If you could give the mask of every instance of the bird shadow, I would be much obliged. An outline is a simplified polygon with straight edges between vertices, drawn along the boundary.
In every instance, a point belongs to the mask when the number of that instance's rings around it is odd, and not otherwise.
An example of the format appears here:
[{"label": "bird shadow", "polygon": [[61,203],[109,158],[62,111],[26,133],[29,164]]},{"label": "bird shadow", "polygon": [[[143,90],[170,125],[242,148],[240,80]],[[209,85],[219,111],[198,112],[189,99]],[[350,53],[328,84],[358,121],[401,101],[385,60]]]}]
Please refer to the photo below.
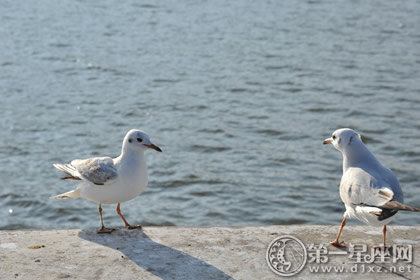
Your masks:
[{"label": "bird shadow", "polygon": [[174,249],[154,241],[146,234],[140,230],[133,230],[119,229],[109,234],[102,235],[96,233],[96,230],[91,229],[89,230],[82,230],[77,234],[82,239],[102,245],[119,251],[140,267],[160,278],[165,280],[174,279],[212,279],[216,280],[229,279],[234,279],[217,268],[180,250]]}]

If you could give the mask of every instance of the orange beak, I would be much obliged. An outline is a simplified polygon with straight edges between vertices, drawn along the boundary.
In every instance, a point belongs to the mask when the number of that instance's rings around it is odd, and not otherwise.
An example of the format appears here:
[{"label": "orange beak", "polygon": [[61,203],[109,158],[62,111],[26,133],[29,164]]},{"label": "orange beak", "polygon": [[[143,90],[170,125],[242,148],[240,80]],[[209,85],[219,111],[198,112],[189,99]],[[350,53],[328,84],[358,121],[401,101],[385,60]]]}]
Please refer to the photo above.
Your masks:
[{"label": "orange beak", "polygon": [[162,152],[162,150],[157,146],[153,144],[147,145],[149,144],[144,144],[145,146],[151,149],[155,150],[159,152]]},{"label": "orange beak", "polygon": [[333,139],[332,138],[328,138],[324,140],[323,143],[324,144],[332,144],[333,143]]}]

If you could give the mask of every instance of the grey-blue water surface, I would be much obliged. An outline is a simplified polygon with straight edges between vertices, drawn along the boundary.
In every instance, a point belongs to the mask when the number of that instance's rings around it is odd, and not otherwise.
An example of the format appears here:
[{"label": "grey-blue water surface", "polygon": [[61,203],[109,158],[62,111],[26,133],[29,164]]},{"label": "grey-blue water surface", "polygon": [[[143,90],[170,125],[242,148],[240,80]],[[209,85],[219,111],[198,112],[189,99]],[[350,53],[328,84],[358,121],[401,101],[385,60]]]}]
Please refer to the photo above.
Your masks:
[{"label": "grey-blue water surface", "polygon": [[[153,142],[163,148],[163,153],[148,151],[149,183],[147,191],[137,198],[120,206],[130,222],[151,225],[259,225],[304,223],[311,224],[339,224],[344,208],[337,191],[342,170],[340,153],[321,142],[339,127],[352,127],[361,133],[370,150],[398,176],[405,194],[405,203],[420,207],[420,120],[420,1],[255,1],[249,0],[227,1],[118,1],[114,0],[94,1],[8,1],[2,1],[0,12],[0,229],[97,227],[99,223],[96,204],[81,199],[53,200],[48,197],[73,189],[76,183],[59,181],[61,175],[51,163],[102,155],[118,156],[125,133],[132,128],[146,130]],[[121,226],[122,222],[115,212],[115,206],[104,206],[104,218],[108,226]],[[407,225],[420,224],[420,215],[416,213],[399,213],[394,223]]]}]

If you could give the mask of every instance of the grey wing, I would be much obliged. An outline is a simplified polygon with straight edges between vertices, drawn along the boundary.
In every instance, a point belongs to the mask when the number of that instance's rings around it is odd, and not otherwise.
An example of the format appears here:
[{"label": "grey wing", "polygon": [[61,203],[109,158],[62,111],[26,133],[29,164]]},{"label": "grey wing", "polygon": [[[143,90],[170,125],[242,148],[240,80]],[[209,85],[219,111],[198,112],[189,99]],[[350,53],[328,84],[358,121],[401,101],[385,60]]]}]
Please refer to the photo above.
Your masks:
[{"label": "grey wing", "polygon": [[350,205],[381,206],[390,201],[394,198],[394,193],[391,187],[387,183],[377,179],[370,174],[359,168],[349,168],[343,176],[340,185],[340,195],[344,203]]},{"label": "grey wing", "polygon": [[[101,158],[93,158],[82,160],[74,160],[69,164],[54,164],[55,167],[66,173],[72,177],[70,179],[76,180],[82,180],[87,181],[94,184],[99,185],[109,184],[117,178],[118,174],[113,162],[112,158],[108,157],[103,157]],[[69,179],[68,177],[63,178],[65,179]]]}]

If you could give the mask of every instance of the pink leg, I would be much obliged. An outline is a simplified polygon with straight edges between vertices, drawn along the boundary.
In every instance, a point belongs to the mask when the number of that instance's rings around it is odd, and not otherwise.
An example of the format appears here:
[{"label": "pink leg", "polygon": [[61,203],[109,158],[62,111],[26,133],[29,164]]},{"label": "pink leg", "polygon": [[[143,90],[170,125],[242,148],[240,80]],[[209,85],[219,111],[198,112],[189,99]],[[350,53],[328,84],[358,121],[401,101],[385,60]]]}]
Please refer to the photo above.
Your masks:
[{"label": "pink leg", "polygon": [[142,228],[141,225],[132,226],[129,224],[128,223],[122,214],[120,210],[120,203],[118,203],[116,210],[118,214],[124,222],[125,223],[125,227],[128,229],[140,229]]},{"label": "pink leg", "polygon": [[339,242],[339,238],[345,225],[346,225],[346,221],[347,217],[345,216],[342,221],[340,229],[338,234],[335,240],[329,243],[332,245],[336,247],[347,247],[345,246],[343,241],[341,242]]},{"label": "pink leg", "polygon": [[99,203],[99,211],[101,224],[101,228],[96,232],[99,233],[110,233],[115,229],[107,228],[105,227],[103,222],[102,211],[101,203]]}]

